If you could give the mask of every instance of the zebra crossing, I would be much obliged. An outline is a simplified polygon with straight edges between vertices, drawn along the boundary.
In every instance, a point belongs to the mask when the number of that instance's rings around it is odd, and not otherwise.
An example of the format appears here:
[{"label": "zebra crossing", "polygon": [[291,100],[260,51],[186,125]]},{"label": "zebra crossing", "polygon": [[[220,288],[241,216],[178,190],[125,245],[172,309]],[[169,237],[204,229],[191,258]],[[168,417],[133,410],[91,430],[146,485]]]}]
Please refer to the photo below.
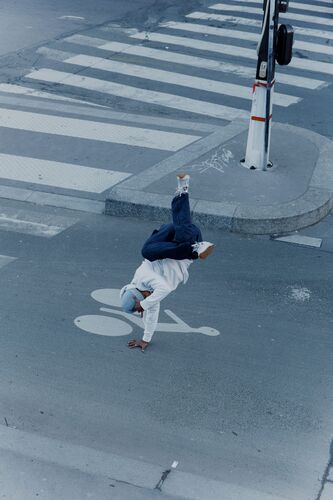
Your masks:
[{"label": "zebra crossing", "polygon": [[[262,0],[226,0],[189,13],[183,19],[162,21],[154,31],[146,31],[97,28],[85,33],[71,35],[37,50],[41,63],[23,76],[21,83],[0,83],[0,96],[15,95],[44,100],[63,102],[75,106],[79,110],[91,108],[96,114],[95,118],[89,114],[78,116],[78,112],[67,113],[40,109],[16,109],[1,104],[0,126],[3,130],[26,134],[38,143],[36,137],[61,145],[61,140],[71,149],[71,142],[83,151],[93,144],[109,148],[113,160],[108,164],[93,161],[83,162],[66,154],[55,157],[52,148],[42,156],[32,150],[14,152],[0,149],[0,178],[7,181],[74,192],[101,195],[111,187],[137,172],[129,166],[140,150],[153,158],[162,159],[200,140],[204,133],[190,127],[195,120],[224,124],[234,120],[248,120],[257,58],[256,48],[260,34],[262,19]],[[280,112],[279,117],[288,121],[288,110],[311,98],[312,92],[319,92],[331,83],[333,72],[333,7],[330,0],[316,0],[310,3],[292,2],[288,12],[280,15],[280,22],[291,22],[295,29],[294,57],[288,68],[277,68],[277,87],[274,97],[274,105]],[[98,118],[98,111],[119,106],[124,112],[120,120]],[[176,120],[188,120],[188,128],[183,125],[180,131],[166,123],[169,118]],[[144,123],[137,119],[126,121],[126,114],[138,110],[136,116],[144,115],[148,117]],[[117,162],[112,152],[116,147],[119,159],[133,148],[131,160]],[[148,118],[160,115],[158,123]]]}]

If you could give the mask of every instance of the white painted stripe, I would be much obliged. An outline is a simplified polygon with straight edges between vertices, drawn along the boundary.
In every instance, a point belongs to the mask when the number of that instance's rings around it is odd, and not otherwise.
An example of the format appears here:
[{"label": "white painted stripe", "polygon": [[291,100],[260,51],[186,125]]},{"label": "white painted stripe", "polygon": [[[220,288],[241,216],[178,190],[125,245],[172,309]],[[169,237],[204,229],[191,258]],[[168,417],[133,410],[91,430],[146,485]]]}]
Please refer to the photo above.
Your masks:
[{"label": "white painted stripe", "polygon": [[77,222],[77,219],[67,216],[56,216],[53,214],[45,212],[34,211],[25,209],[15,209],[7,207],[0,210],[0,229],[46,237],[52,237],[70,227]]},{"label": "white painted stripe", "polygon": [[64,15],[58,18],[58,19],[75,20],[84,20],[85,18],[80,16],[68,15]]},{"label": "white painted stripe", "polygon": [[[237,46],[211,42],[185,37],[180,37],[159,33],[150,33],[149,40],[153,42],[158,42],[166,44],[173,44],[192,48],[204,51],[216,52],[220,54],[225,54],[248,59],[257,60],[257,53],[255,49],[249,49]],[[333,73],[333,64],[301,58],[293,57],[289,67],[300,69],[304,69],[308,71],[320,72],[332,75]],[[137,33],[131,37],[133,38],[143,40],[145,39],[145,33]]]},{"label": "white painted stripe", "polygon": [[[299,3],[292,1],[289,5],[289,9],[293,9],[304,10],[308,11],[324,13],[333,14],[333,11],[332,6],[330,7],[321,6],[316,4],[316,5],[311,4]],[[251,3],[263,5],[263,0],[234,0],[234,1],[242,3]],[[332,5],[332,0],[329,0],[325,3],[328,3]],[[324,1],[322,0],[318,0],[322,2]]]},{"label": "white painted stripe", "polygon": [[[262,21],[254,19],[243,17],[239,17],[231,15],[218,14],[211,12],[194,12],[185,16],[192,19],[209,20],[213,20],[223,22],[228,22],[234,25],[234,24],[254,27],[261,28],[262,24]],[[333,31],[327,31],[301,27],[293,26],[296,33],[304,36],[317,37],[319,38],[333,40]]]},{"label": "white painted stripe", "polygon": [[109,170],[99,169],[71,164],[14,155],[0,154],[0,178],[32,183],[36,184],[96,193],[100,193],[129,177],[131,174]]},{"label": "white painted stripe", "polygon": [[15,260],[17,259],[14,257],[4,255],[0,255],[0,268],[6,265]]},{"label": "white painted stripe", "polygon": [[3,127],[57,135],[74,137],[91,140],[102,141],[140,147],[170,151],[177,151],[187,145],[201,138],[197,136],[129,126],[64,117],[7,109],[2,109],[0,115],[0,127]]},{"label": "white painted stripe", "polygon": [[0,185],[0,198],[22,201],[32,203],[33,205],[50,206],[85,212],[102,214],[105,210],[105,201],[101,201],[84,197],[73,196],[72,194],[57,194],[43,191]]},{"label": "white painted stripe", "polygon": [[[222,72],[236,75],[240,77],[252,79],[255,77],[255,68],[246,66],[223,62],[217,60],[198,57],[176,52],[171,52],[166,49],[162,50],[139,45],[127,44],[119,42],[109,42],[105,44],[102,39],[95,39],[100,40],[101,45],[97,47],[101,50],[106,50],[112,52],[121,52],[125,54],[133,55],[146,58],[196,67],[204,69]],[[278,79],[279,83],[313,90],[328,85],[328,83],[320,80],[303,77],[295,76],[288,74],[279,74]],[[80,35],[80,40],[73,42],[84,45],[84,36]],[[64,52],[62,58],[63,61],[70,56]],[[49,49],[48,54],[52,58],[52,49]]]},{"label": "white painted stripe", "polygon": [[[256,50],[242,47],[205,41],[192,38],[182,37],[155,32],[149,34],[149,41],[154,42],[159,42],[165,44],[173,44],[205,51],[217,52],[217,53],[257,60]],[[141,40],[145,40],[146,37],[144,31],[130,36],[133,38]]]},{"label": "white painted stripe", "polygon": [[199,114],[227,120],[242,119],[248,119],[250,113],[244,110],[220,105],[208,102],[196,100],[166,93],[148,90],[89,77],[85,77],[69,73],[46,69],[42,69],[34,72],[26,76],[29,78],[68,85],[113,95],[125,98],[147,103]]},{"label": "white painted stripe", "polygon": [[0,214],[0,230],[4,230],[28,234],[36,236],[45,237],[52,237],[62,232],[64,228],[59,226],[51,225],[13,218]]},{"label": "white painted stripe", "polygon": [[32,88],[21,86],[13,84],[0,83],[0,92],[15,94],[29,96],[46,99],[62,101],[81,104],[98,107],[106,108],[106,106],[103,106],[86,101],[81,100],[62,96],[42,91],[37,90]]},{"label": "white painted stripe", "polygon": [[[81,43],[84,45],[92,47],[98,47],[102,43],[103,39],[88,36],[84,35],[76,34],[70,36],[63,39],[63,41],[71,43],[79,44]],[[104,40],[104,43],[106,43],[106,40]]]},{"label": "white painted stripe", "polygon": [[[333,19],[318,16],[298,14],[292,12],[282,13],[280,21],[283,21],[287,19],[310,23],[313,24],[319,24],[322,26],[333,26]],[[245,6],[232,5],[228,4],[219,3],[209,6],[209,8],[215,10],[219,10],[231,12],[241,12],[263,16],[263,12],[262,8],[251,7]]]},{"label": "white painted stripe", "polygon": [[[150,80],[206,91],[245,99],[252,100],[252,89],[248,87],[238,85],[219,81],[211,80],[195,76],[172,72],[149,67],[116,61],[93,56],[78,55],[63,61],[66,63],[107,71]],[[286,107],[299,102],[300,98],[284,94],[274,93],[274,104]]]},{"label": "white painted stripe", "polygon": [[[258,42],[260,34],[246,31],[241,31],[233,29],[219,28],[200,24],[181,22],[167,22],[160,25],[163,27],[189,32],[232,38],[249,41]],[[322,44],[317,44],[296,40],[293,46],[294,49],[306,50],[312,52],[323,54],[333,55],[333,47]]]},{"label": "white painted stripe", "polygon": [[275,240],[283,242],[291,243],[301,245],[313,247],[320,248],[322,243],[322,239],[310,237],[298,234],[294,234],[292,235],[275,238]]}]

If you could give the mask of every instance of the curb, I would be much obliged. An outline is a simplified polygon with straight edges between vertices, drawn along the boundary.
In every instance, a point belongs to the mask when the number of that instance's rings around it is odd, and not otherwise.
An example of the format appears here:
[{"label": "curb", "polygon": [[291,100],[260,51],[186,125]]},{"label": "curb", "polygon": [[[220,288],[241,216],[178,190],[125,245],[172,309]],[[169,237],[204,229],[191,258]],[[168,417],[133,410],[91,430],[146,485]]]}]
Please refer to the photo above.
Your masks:
[{"label": "curb", "polygon": [[[278,234],[291,232],[314,224],[327,215],[333,208],[333,172],[331,167],[333,155],[333,142],[322,135],[295,126],[278,123],[274,125],[276,129],[288,130],[293,134],[299,135],[314,144],[318,150],[319,154],[307,191],[296,199],[288,203],[259,206],[227,202],[213,202],[197,199],[191,199],[191,206],[193,221],[205,227],[217,228],[233,232],[249,234]],[[137,217],[150,220],[165,222],[170,220],[170,196],[146,192],[137,188],[144,189],[155,180],[158,172],[160,178],[169,173],[177,170],[185,164],[192,160],[194,151],[184,148],[179,158],[175,155],[138,176],[115,186],[110,192],[105,203],[105,215],[128,217]],[[207,141],[201,147],[202,150],[212,149],[244,129],[244,124],[238,126],[232,123],[224,128],[224,133],[216,133],[199,142]]]}]

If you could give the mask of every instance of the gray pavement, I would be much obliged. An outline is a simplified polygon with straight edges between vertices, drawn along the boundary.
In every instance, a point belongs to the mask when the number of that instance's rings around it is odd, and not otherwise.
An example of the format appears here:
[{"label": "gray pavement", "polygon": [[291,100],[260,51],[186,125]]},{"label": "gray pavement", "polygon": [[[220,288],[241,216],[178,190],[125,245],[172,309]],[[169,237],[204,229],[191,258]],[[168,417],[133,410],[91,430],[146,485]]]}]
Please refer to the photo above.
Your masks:
[{"label": "gray pavement", "polygon": [[[217,6],[213,1],[162,2],[74,1],[4,0],[1,5],[0,131],[0,273],[1,277],[0,422],[0,496],[12,500],[27,500],[38,497],[47,500],[183,498],[201,500],[328,500],[332,494],[332,321],[331,317],[333,230],[331,207],[332,112],[333,36],[331,6],[326,2],[291,2],[288,21],[297,28],[293,64],[278,68],[272,146],[273,169],[265,173],[245,170],[238,162],[244,155],[255,63],[255,52],[262,16],[260,4],[229,0]],[[140,261],[140,245],[158,223],[168,218],[175,173],[187,169],[191,175],[192,210],[207,239],[216,242],[216,252],[202,265],[192,265],[190,282],[165,300],[154,341],[147,353],[127,350],[127,340],[142,333],[141,319],[120,313],[118,289],[129,280]],[[267,233],[258,236],[240,233]]]},{"label": "gray pavement", "polygon": [[[19,228],[13,223],[1,229],[1,254],[16,260],[4,260],[1,268],[2,292],[1,397],[2,441],[1,462],[6,461],[5,498],[24,500],[22,488],[48,500],[58,499],[61,483],[74,498],[85,492],[84,498],[96,498],[112,487],[110,498],[131,499],[131,488],[138,488],[138,499],[148,487],[147,498],[155,494],[153,484],[178,461],[162,485],[162,493],[172,498],[214,499],[225,498],[315,500],[329,459],[332,406],[331,391],[331,320],[329,312],[332,295],[331,252],[323,247],[315,249],[273,241],[266,237],[251,238],[205,229],[205,236],[216,243],[216,251],[208,261],[193,266],[189,283],[163,302],[160,327],[148,352],[129,351],[126,344],[130,336],[141,335],[141,327],[118,315],[115,291],[128,281],[140,260],[140,245],[156,224],[134,219],[127,220],[10,202],[1,203],[1,212],[9,215],[17,206],[32,222],[60,227],[56,235],[32,234],[29,225]],[[203,326],[216,329],[220,334],[216,336],[200,333]],[[19,472],[20,481],[13,483],[13,468]],[[87,476],[92,478],[91,488],[86,489]]]}]

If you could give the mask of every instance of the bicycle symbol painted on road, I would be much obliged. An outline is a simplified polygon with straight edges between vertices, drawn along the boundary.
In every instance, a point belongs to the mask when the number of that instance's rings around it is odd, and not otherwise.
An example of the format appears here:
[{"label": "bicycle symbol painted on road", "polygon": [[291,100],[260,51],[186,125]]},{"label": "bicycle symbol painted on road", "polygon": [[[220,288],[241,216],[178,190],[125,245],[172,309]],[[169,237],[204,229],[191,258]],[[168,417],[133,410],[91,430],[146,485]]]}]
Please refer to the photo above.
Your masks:
[{"label": "bicycle symbol painted on road", "polygon": [[[121,310],[120,296],[119,298],[120,289],[97,289],[90,294],[92,298],[105,306],[112,306],[110,307],[100,307],[100,311],[104,313],[108,313],[108,315],[85,315],[77,317],[73,322],[77,327],[87,332],[98,335],[109,336],[125,336],[130,334],[133,330],[133,325],[143,329],[143,322],[140,316],[136,314],[130,314]],[[216,336],[221,335],[219,331],[211,327],[203,326],[196,328],[191,327],[170,310],[166,309],[165,314],[171,318],[174,322],[166,323],[158,323],[155,331],[159,332],[192,333],[199,333],[209,336]]]}]

